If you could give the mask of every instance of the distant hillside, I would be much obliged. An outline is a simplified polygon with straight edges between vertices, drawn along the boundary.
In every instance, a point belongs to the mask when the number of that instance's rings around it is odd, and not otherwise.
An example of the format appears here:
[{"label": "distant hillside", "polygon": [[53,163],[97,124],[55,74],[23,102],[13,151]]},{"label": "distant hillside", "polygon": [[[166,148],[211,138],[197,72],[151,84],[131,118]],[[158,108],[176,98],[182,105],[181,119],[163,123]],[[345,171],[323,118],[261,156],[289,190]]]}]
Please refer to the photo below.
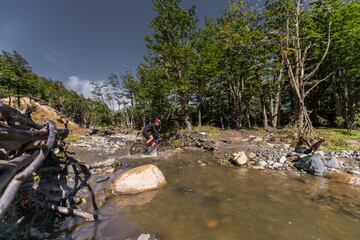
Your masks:
[{"label": "distant hillside", "polygon": [[30,97],[39,100],[38,102],[43,101],[54,109],[81,126],[100,125],[107,125],[111,124],[111,120],[108,107],[100,102],[85,98],[85,97],[73,91],[67,89],[60,81],[56,81],[39,76],[33,72],[29,64],[21,55],[16,52],[7,52],[3,51],[0,54],[0,98],[10,99],[10,97],[15,97],[12,102],[13,104],[17,105],[21,104],[21,97]]},{"label": "distant hillside", "polygon": [[[45,120],[53,120],[58,128],[63,128],[66,120],[68,121],[68,127],[70,131],[71,135],[82,135],[86,130],[78,124],[69,119],[63,114],[62,114],[44,102],[38,101],[29,97],[21,97],[20,100],[20,108],[22,109],[27,108],[32,110],[31,116],[34,121],[40,124],[43,124]],[[18,99],[14,97],[9,97],[11,98],[1,99],[2,102],[9,105],[13,107],[18,107],[17,104]]]}]

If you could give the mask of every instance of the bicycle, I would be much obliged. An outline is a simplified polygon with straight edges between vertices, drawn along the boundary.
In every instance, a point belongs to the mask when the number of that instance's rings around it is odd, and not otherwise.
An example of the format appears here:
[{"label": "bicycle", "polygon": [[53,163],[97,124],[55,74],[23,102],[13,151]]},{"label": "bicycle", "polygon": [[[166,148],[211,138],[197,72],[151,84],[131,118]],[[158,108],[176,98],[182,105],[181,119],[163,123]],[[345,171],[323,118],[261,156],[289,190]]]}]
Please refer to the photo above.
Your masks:
[{"label": "bicycle", "polygon": [[130,153],[131,155],[140,154],[150,154],[156,150],[159,151],[164,151],[163,145],[164,143],[164,139],[160,137],[157,139],[156,139],[154,143],[150,146],[147,145],[146,142],[137,142],[132,145],[130,149]]}]

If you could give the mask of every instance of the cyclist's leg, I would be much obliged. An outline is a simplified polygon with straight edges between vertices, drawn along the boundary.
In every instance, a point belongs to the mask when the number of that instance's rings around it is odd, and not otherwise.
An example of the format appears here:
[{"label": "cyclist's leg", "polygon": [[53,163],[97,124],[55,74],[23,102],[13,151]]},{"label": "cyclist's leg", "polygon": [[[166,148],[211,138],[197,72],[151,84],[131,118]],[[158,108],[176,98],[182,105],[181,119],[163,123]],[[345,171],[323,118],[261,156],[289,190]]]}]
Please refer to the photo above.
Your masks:
[{"label": "cyclist's leg", "polygon": [[147,140],[147,145],[150,146],[154,139],[154,136],[152,135],[151,134]]}]

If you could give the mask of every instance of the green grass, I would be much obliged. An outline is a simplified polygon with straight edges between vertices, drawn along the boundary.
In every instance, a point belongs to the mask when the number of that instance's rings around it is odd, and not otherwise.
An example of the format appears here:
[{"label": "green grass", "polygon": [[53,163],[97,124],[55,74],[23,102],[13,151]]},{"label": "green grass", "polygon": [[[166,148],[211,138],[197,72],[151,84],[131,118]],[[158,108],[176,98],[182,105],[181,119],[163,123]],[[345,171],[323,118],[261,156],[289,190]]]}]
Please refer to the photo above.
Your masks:
[{"label": "green grass", "polygon": [[82,138],[84,137],[75,135],[72,135],[68,136],[65,140],[66,142],[71,143],[76,142],[82,140]]},{"label": "green grass", "polygon": [[172,140],[168,141],[168,143],[171,147],[176,148],[178,148],[182,146],[182,140],[178,139],[176,140]]},{"label": "green grass", "polygon": [[360,130],[353,130],[350,132],[346,129],[345,129],[323,128],[321,129],[317,129],[316,132],[317,136],[326,138],[325,139],[324,148],[330,150],[360,150]]},{"label": "green grass", "polygon": [[216,127],[208,126],[204,126],[200,127],[194,127],[192,132],[195,134],[200,134],[200,132],[206,132],[208,137],[214,139],[219,138],[221,135],[221,129]]}]

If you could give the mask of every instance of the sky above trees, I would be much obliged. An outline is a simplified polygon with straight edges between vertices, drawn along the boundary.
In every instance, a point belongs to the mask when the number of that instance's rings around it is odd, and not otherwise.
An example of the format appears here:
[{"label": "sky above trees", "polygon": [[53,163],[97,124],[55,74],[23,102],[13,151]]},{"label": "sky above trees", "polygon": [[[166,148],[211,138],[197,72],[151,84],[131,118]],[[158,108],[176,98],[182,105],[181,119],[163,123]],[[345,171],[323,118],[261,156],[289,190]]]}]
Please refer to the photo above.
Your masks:
[{"label": "sky above trees", "polygon": [[[146,52],[144,36],[152,33],[149,25],[155,14],[150,0],[128,0],[124,1],[110,0],[105,1],[87,0],[79,0],[75,1],[69,0],[57,1],[37,0],[31,1],[9,0],[2,0],[0,11],[0,49],[8,51],[15,50],[28,60],[34,71],[45,77],[62,81],[68,87],[81,92],[85,95],[90,94],[90,81],[103,81],[111,73],[119,73],[127,71],[135,71],[137,66],[141,63]],[[205,16],[215,18],[221,15],[221,8],[227,6],[228,0],[186,0],[182,2],[185,8],[196,4],[200,22],[204,22]]]}]

